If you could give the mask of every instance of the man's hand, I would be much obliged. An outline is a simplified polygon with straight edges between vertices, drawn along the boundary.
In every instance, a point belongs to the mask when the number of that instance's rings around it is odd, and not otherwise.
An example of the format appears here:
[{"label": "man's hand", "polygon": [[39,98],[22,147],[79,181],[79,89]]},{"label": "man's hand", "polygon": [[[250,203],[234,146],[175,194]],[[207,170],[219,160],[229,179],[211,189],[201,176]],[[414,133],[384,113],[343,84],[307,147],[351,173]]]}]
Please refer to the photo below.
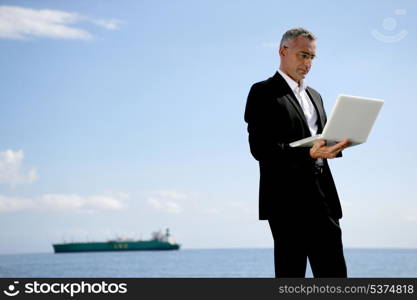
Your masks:
[{"label": "man's hand", "polygon": [[336,157],[338,153],[347,147],[351,144],[349,140],[347,139],[344,140],[332,146],[326,146],[326,141],[322,139],[315,142],[312,148],[310,148],[310,156],[314,159],[320,158],[331,159]]}]

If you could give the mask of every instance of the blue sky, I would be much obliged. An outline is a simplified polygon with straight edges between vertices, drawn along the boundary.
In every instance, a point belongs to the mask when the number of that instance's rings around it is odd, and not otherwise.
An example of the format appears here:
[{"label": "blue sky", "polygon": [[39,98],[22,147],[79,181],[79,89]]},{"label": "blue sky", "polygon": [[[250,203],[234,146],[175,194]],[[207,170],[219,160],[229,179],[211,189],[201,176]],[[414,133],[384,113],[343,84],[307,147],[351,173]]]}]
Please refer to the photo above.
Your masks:
[{"label": "blue sky", "polygon": [[153,230],[168,228],[184,248],[273,247],[268,224],[257,220],[258,165],[250,155],[243,112],[250,85],[273,75],[279,64],[277,46],[283,33],[289,28],[303,26],[317,35],[317,58],[305,82],[321,93],[329,114],[338,93],[384,98],[385,103],[367,144],[345,150],[343,158],[330,162],[342,203],[345,217],[341,220],[345,247],[417,247],[416,139],[414,133],[416,127],[417,103],[415,94],[417,61],[417,4],[413,1],[314,1],[226,1],[7,1],[0,1],[0,83],[1,91],[0,112],[0,253],[50,252],[52,243],[73,240],[81,241],[106,239],[119,235],[148,238]]}]

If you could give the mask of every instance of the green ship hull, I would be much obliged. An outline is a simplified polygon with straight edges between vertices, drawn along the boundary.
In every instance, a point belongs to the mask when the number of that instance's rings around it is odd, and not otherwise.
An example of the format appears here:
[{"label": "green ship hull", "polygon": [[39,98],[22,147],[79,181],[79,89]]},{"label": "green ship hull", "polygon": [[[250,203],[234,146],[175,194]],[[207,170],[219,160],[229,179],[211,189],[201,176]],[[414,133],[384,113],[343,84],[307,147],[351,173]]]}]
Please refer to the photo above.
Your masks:
[{"label": "green ship hull", "polygon": [[133,251],[156,250],[178,250],[181,245],[163,241],[149,240],[151,241],[119,241],[97,242],[72,243],[58,244],[53,244],[54,251],[55,253],[82,252],[113,251]]}]

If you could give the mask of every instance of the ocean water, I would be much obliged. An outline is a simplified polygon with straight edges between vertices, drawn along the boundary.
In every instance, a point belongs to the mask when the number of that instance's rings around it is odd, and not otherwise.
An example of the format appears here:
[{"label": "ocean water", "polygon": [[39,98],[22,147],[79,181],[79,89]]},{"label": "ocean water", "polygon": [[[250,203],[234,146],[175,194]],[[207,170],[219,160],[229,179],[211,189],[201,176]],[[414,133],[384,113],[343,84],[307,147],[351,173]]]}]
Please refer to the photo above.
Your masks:
[{"label": "ocean water", "polygon": [[[144,277],[175,277],[232,278],[245,277],[252,278],[257,277],[266,278],[274,276],[273,257],[273,249],[182,249],[177,251],[96,252],[92,253],[65,253],[59,254],[49,253],[15,254],[0,255],[0,277]],[[345,255],[349,277],[417,277],[417,249],[345,249]],[[312,273],[308,267],[306,277],[312,277]]]}]

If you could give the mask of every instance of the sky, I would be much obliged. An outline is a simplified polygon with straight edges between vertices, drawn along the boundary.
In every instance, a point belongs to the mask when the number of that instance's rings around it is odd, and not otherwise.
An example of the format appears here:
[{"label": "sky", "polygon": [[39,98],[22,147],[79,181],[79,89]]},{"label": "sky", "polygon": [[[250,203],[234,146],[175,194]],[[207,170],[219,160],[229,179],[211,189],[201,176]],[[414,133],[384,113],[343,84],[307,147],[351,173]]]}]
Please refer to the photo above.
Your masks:
[{"label": "sky", "polygon": [[344,216],[341,220],[344,247],[349,248],[417,248],[417,137],[417,96],[413,89],[417,84],[417,3],[413,1],[256,1],[184,1],[72,0],[34,1],[0,0],[0,254],[17,253],[52,252],[52,244],[67,241],[98,241],[116,237],[149,238],[153,231],[168,228],[184,249],[199,248],[274,247],[267,221],[258,221],[258,165],[250,154],[243,114],[250,85],[273,75],[279,66],[278,44],[284,31],[294,27],[305,27],[317,36],[317,57],[305,82],[322,94],[328,115],[339,93],[384,99],[385,103],[366,144],[346,149],[342,158],[329,161],[341,200]]}]

